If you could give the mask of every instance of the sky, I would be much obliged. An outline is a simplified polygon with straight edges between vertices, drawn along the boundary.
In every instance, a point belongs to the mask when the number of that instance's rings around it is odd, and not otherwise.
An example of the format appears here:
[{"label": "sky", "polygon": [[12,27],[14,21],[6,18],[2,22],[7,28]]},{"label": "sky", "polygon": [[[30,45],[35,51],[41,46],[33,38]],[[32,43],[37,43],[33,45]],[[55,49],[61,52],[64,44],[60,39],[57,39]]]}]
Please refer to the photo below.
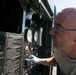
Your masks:
[{"label": "sky", "polygon": [[54,6],[53,8],[54,4],[56,7],[57,13],[63,9],[68,7],[72,7],[76,8],[76,0],[48,0],[49,3],[51,7],[52,11],[54,11]]},{"label": "sky", "polygon": [[63,9],[65,8],[72,7],[76,8],[76,0],[54,0],[54,3],[56,7],[57,11],[57,13]]}]

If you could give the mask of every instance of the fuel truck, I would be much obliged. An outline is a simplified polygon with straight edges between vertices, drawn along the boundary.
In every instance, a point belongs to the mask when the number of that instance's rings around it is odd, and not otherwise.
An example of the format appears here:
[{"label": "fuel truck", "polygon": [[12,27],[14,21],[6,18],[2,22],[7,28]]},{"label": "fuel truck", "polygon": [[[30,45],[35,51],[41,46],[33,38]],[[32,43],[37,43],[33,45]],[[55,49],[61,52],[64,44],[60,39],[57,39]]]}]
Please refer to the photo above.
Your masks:
[{"label": "fuel truck", "polygon": [[25,60],[28,56],[32,54],[40,58],[42,58],[51,57],[52,47],[52,40],[50,35],[49,34],[49,30],[53,27],[54,13],[51,6],[48,1],[50,0],[0,0],[0,32],[0,75],[52,75],[52,68],[39,64],[31,64],[29,68]]}]

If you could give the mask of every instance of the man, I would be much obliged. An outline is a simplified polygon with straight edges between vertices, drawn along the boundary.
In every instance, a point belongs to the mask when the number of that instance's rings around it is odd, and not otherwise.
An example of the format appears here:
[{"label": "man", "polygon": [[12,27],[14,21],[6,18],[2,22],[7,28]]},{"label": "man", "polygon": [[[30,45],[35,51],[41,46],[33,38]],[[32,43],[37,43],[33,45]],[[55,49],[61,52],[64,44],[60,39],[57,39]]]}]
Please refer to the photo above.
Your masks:
[{"label": "man", "polygon": [[27,58],[26,60],[30,62],[43,64],[48,66],[52,66],[56,64],[57,62],[62,72],[66,75],[76,75],[76,9],[74,8],[67,8],[58,13],[55,19],[54,23],[54,25],[55,23],[54,28],[51,29],[50,34],[51,35],[53,36],[53,44],[56,49],[54,51],[54,55],[56,56],[49,58],[42,58],[44,59],[36,57],[33,55],[29,56],[28,60]]}]

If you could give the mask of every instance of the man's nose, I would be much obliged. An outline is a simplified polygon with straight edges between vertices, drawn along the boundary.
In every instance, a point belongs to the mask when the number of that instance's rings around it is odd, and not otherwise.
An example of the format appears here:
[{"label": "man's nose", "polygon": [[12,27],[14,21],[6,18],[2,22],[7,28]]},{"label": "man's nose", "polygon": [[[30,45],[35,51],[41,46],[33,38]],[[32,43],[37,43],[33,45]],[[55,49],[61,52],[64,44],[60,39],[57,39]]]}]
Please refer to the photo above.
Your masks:
[{"label": "man's nose", "polygon": [[54,36],[55,34],[54,28],[51,28],[49,32],[50,35]]}]

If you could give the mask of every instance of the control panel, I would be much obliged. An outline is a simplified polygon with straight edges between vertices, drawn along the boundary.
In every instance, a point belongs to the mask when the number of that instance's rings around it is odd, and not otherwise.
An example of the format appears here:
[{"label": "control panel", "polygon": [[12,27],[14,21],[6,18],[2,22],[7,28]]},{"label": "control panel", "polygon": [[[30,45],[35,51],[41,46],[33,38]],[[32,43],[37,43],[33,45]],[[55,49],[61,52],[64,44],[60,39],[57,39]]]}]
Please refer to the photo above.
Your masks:
[{"label": "control panel", "polygon": [[[24,40],[24,53],[23,51],[24,64],[23,69],[24,67],[24,75],[35,75],[36,73],[33,72],[37,72],[37,74],[38,75],[42,75],[43,71],[42,70],[44,66],[39,64],[35,64],[31,62],[29,63],[28,63],[24,60],[27,58],[32,54],[40,58],[45,58],[50,57],[51,53],[51,38],[49,34],[49,31],[51,27],[51,22],[49,22],[49,23],[42,18],[40,18],[40,15],[36,13],[37,14],[32,13],[34,14],[29,14],[29,16],[31,16],[31,18],[29,17],[27,17],[28,15],[28,11],[27,13],[26,11],[27,15],[26,16],[25,25]],[[48,74],[46,73],[45,73],[46,75]],[[42,69],[39,69],[40,68]]]},{"label": "control panel", "polygon": [[[25,43],[24,54],[24,58],[27,58],[32,54],[36,56],[38,56],[38,50],[39,44],[38,46],[39,42],[39,33],[38,35],[39,31],[34,31],[31,29],[26,29],[25,32],[25,39],[24,37]],[[29,67],[30,66],[25,65],[28,69]],[[31,65],[30,69],[32,67]],[[25,61],[25,63],[26,63],[26,62]],[[33,64],[32,63],[32,65],[33,65]]]}]

